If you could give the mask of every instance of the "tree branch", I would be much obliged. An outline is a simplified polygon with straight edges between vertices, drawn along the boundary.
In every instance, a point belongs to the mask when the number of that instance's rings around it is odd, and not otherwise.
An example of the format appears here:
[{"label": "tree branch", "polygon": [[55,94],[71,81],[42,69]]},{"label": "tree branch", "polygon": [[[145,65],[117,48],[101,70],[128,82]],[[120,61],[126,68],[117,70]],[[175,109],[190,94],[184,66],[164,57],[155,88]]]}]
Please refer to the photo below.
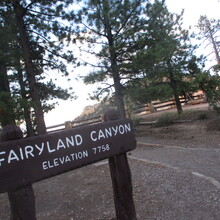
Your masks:
[{"label": "tree branch", "polygon": [[100,65],[96,65],[83,60],[82,58],[78,58],[86,65],[89,65],[96,68],[103,68],[104,67],[105,69],[105,66]]},{"label": "tree branch", "polygon": [[84,23],[82,23],[87,29],[96,34],[99,36],[107,37],[105,36],[107,35],[102,34],[99,32],[91,28],[87,25]]},{"label": "tree branch", "polygon": [[27,11],[29,7],[30,7],[34,4],[38,2],[38,0],[33,0],[30,4],[26,6],[25,11]]},{"label": "tree branch", "polygon": [[49,14],[37,11],[33,10],[28,9],[30,10],[29,11],[37,14],[44,15],[50,17],[60,17],[62,16],[57,16],[53,14]]}]

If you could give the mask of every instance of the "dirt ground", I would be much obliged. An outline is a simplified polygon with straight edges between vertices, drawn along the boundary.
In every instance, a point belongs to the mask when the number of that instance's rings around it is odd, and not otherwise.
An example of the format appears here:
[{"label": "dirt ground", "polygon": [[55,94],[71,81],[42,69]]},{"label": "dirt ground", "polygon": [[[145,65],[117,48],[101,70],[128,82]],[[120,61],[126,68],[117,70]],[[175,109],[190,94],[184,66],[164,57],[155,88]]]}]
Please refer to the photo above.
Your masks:
[{"label": "dirt ground", "polygon": [[[136,136],[141,140],[145,140],[145,142],[153,144],[169,145],[173,145],[180,146],[188,148],[193,147],[216,148],[220,148],[220,130],[213,129],[213,127],[220,129],[218,117],[216,113],[208,110],[208,106],[205,104],[200,105],[192,106],[192,109],[184,109],[187,111],[192,110],[190,111],[195,111],[195,110],[199,111],[198,116],[192,118],[192,120],[188,119],[184,120],[180,120],[180,121],[171,125],[166,126],[156,127],[154,124],[150,125],[141,125],[136,128]],[[158,116],[165,113],[160,111],[159,113],[143,116],[142,122],[151,122],[157,120]],[[206,115],[200,119],[199,119],[200,116]],[[198,117],[198,119],[195,118]]]},{"label": "dirt ground", "polygon": [[[133,187],[133,193],[138,220],[151,220],[155,219],[160,220],[216,220],[220,218],[220,188],[214,186],[204,179],[198,178],[190,172],[185,169],[176,169],[170,166],[165,166],[161,163],[152,163],[147,160],[142,160],[134,159],[135,153],[131,152],[128,157],[132,175]],[[105,160],[49,179],[33,184],[35,193],[37,217],[38,220],[116,220],[115,215],[111,181],[108,166],[108,161]],[[136,133],[138,145],[136,151],[143,150],[147,152],[151,151],[153,146],[159,147],[168,146],[181,147],[181,149],[188,149],[192,148],[220,150],[220,131],[206,130],[209,125],[215,122],[215,116],[210,113],[210,117],[200,120],[189,121],[182,123],[177,123],[163,127],[156,127],[152,125],[141,125],[136,128]],[[10,210],[6,192],[0,195],[0,220],[9,220]],[[143,120],[146,122],[155,120],[155,116],[147,117]],[[220,158],[216,158],[218,162]]]}]

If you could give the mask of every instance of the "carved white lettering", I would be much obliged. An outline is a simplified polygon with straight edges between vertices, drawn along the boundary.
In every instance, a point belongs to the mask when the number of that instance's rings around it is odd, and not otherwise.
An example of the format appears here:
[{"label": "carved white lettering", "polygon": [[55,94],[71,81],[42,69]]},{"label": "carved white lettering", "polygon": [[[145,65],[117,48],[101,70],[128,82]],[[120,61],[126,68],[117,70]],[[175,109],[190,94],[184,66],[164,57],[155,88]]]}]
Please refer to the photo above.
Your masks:
[{"label": "carved white lettering", "polygon": [[52,165],[50,161],[48,161],[48,168],[53,168],[54,167],[53,163]]},{"label": "carved white lettering", "polygon": [[59,158],[55,158],[54,161],[54,166],[59,166],[58,159]]},{"label": "carved white lettering", "polygon": [[99,140],[108,138],[113,136],[122,135],[131,131],[131,127],[130,124],[125,124],[123,125],[118,125],[114,127],[105,128],[104,130],[92,131],[90,134],[90,136],[91,140],[95,142]]},{"label": "carved white lettering", "polygon": [[62,140],[60,139],[59,138],[57,145],[57,150],[60,150],[60,148],[64,148],[65,150],[66,147]]},{"label": "carved white lettering", "polygon": [[77,146],[81,145],[83,143],[83,139],[81,135],[80,134],[76,134],[78,135],[75,135],[75,141]]},{"label": "carved white lettering", "polygon": [[50,161],[46,161],[42,162],[42,166],[43,170],[45,170],[55,167],[71,162],[75,160],[80,160],[89,156],[89,154],[87,150],[83,151],[82,151],[68,155],[62,157],[56,158],[54,158],[54,159]]},{"label": "carved white lettering", "polygon": [[45,161],[42,163],[43,169],[44,170],[48,169],[47,165],[47,161]]},{"label": "carved white lettering", "polygon": [[111,128],[106,129],[108,128],[105,129],[105,134],[107,138],[110,137],[112,137],[112,132]]},{"label": "carved white lettering", "polygon": [[118,135],[117,134],[118,128],[118,126],[114,127],[116,128],[112,127],[112,129],[114,132],[114,136]]},{"label": "carved white lettering", "polygon": [[99,130],[98,139],[101,140],[99,139],[104,139],[105,137],[104,132],[101,130]]},{"label": "carved white lettering", "polygon": [[120,125],[119,128],[119,132],[120,134],[124,134],[125,132],[124,126]]},{"label": "carved white lettering", "polygon": [[69,149],[70,145],[73,146],[75,146],[74,137],[75,136],[71,136],[71,141],[67,136],[66,139],[66,144]]},{"label": "carved white lettering", "polygon": [[[74,150],[84,142],[83,137],[80,133],[72,135],[63,136],[63,135],[52,136],[51,140],[49,135],[47,140],[46,138],[32,139],[37,141],[32,143],[28,141],[23,143],[25,145],[19,145],[11,146],[11,149],[3,148],[0,152],[0,166],[3,166],[7,164],[12,164],[12,163],[30,159],[38,156],[42,156],[42,159],[47,157],[47,154],[51,154],[60,150],[63,150],[62,154],[65,153],[64,150],[66,149],[68,156],[63,156],[57,157],[49,161],[50,162],[44,161],[42,164],[42,169],[45,170],[54,167],[56,167],[74,160],[80,160],[84,158],[89,156],[88,151],[84,151],[73,153],[72,154],[68,152],[71,150],[66,148],[75,148]],[[89,136],[91,142],[97,142],[97,147],[92,146],[93,152],[103,152],[108,150],[102,143],[98,143],[99,140],[103,141],[104,139],[105,141],[109,138],[114,138],[115,136],[119,136],[131,132],[131,124],[128,122],[124,123],[116,125],[109,125],[109,127],[103,127],[99,129],[94,128],[94,130],[90,130]],[[50,159],[52,155],[48,156]],[[86,133],[85,137],[88,135]],[[80,150],[80,146],[78,149]]]},{"label": "carved white lettering", "polygon": [[90,134],[90,136],[91,140],[95,142],[96,140],[97,142],[97,138],[93,135],[96,135],[96,131],[92,131]]},{"label": "carved white lettering", "polygon": [[51,153],[57,150],[54,149],[51,149],[50,146],[50,144],[48,140],[47,143],[47,148],[49,153]]},{"label": "carved white lettering", "polygon": [[[0,158],[0,166],[1,166],[3,161],[5,161],[5,158]],[[4,152],[3,150],[1,153],[0,151],[0,155],[2,155],[6,154],[5,150]]]},{"label": "carved white lettering", "polygon": [[69,156],[66,156],[65,162],[71,162],[71,160]]},{"label": "carved white lettering", "polygon": [[131,127],[130,123],[126,124],[125,125],[125,129],[126,133],[131,132]]},{"label": "carved white lettering", "polygon": [[24,160],[24,156],[23,153],[22,148],[19,148],[21,159],[22,160]]},{"label": "carved white lettering", "polygon": [[45,145],[44,141],[43,144],[42,142],[40,148],[36,143],[35,145],[35,149],[36,147],[39,152],[38,155],[41,155],[44,150],[44,143]]},{"label": "carved white lettering", "polygon": [[8,163],[10,164],[12,160],[14,160],[19,161],[19,157],[17,155],[14,151],[15,150],[10,150],[8,158]]},{"label": "carved white lettering", "polygon": [[61,157],[63,158],[59,158],[59,159],[62,165],[63,163],[64,165],[65,159],[65,157]]},{"label": "carved white lettering", "polygon": [[29,156],[34,157],[33,150],[34,152],[34,150],[33,146],[29,146],[31,145],[25,147],[25,155],[28,160]]}]

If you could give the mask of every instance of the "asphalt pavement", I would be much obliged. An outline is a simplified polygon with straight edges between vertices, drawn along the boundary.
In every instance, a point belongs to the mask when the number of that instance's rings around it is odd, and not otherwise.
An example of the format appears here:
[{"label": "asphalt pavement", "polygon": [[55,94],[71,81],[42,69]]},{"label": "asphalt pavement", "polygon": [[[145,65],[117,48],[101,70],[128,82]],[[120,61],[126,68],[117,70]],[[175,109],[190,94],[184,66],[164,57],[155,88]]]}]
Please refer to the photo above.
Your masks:
[{"label": "asphalt pavement", "polygon": [[220,149],[216,148],[187,148],[179,146],[170,146],[144,143],[143,141],[138,141],[138,146],[135,150],[131,152],[130,157],[131,158],[141,162],[147,161],[149,163],[161,165],[174,169],[181,171],[186,171],[198,177],[198,178],[202,178],[214,185],[214,187],[220,190]]}]

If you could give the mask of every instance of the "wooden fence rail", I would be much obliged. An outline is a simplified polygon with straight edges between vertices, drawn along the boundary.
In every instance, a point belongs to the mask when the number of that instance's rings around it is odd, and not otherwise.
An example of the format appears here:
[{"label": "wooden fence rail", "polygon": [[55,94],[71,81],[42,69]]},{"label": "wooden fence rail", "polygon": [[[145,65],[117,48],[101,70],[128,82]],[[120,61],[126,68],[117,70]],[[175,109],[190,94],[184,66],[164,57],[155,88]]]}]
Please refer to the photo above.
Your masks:
[{"label": "wooden fence rail", "polygon": [[[81,120],[77,120],[69,121],[59,124],[47,127],[47,132],[49,133],[61,131],[65,129],[69,129],[69,128],[82,126],[95,124],[101,122],[101,115],[96,117]],[[176,106],[174,98],[169,100],[161,101],[156,101],[149,104],[142,105],[137,108],[134,112],[136,113],[134,114],[146,114],[163,110],[171,108],[173,108]],[[183,97],[180,98],[180,102],[183,104],[187,105],[188,104],[198,104],[204,102],[204,95],[197,95],[193,96],[190,96],[192,97],[187,99]]]},{"label": "wooden fence rail", "polygon": [[[135,111],[136,114],[150,113],[163,110],[165,109],[172,108],[176,107],[175,100],[173,99],[169,99],[171,100],[160,101],[156,101],[149,104],[146,104],[141,106],[137,109]],[[202,94],[200,95],[191,96],[190,98],[181,97],[180,99],[180,102],[183,104],[198,104],[204,102],[204,95]]]},{"label": "wooden fence rail", "polygon": [[95,117],[86,119],[80,120],[67,121],[63,123],[51,126],[48,126],[47,128],[47,132],[50,133],[65,130],[63,129],[68,129],[74,127],[85,126],[94,124],[99,123],[102,121],[101,118],[101,116],[99,116]]}]

